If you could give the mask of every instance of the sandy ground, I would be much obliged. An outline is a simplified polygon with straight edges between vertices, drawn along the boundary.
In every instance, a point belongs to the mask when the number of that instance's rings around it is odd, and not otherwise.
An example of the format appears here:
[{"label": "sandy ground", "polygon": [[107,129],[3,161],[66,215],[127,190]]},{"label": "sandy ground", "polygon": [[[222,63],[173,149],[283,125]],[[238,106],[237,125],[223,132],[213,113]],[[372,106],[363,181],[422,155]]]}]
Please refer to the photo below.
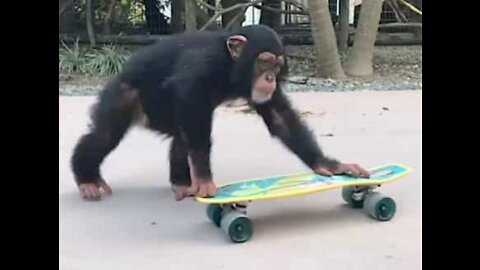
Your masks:
[{"label": "sandy ground", "polygon": [[[422,253],[422,188],[421,169],[422,147],[421,135],[422,127],[422,91],[377,92],[362,91],[342,93],[295,93],[290,95],[296,107],[312,113],[305,116],[326,152],[345,161],[358,162],[367,168],[391,161],[404,163],[413,167],[414,171],[407,179],[382,187],[383,192],[395,198],[398,208],[396,217],[389,222],[376,222],[359,210],[350,209],[344,205],[338,190],[294,198],[258,202],[249,206],[249,215],[254,223],[254,235],[248,243],[232,244],[224,233],[206,219],[204,206],[191,200],[175,202],[169,190],[167,154],[168,142],[157,135],[141,129],[132,130],[118,148],[108,158],[102,168],[104,176],[113,188],[114,195],[99,202],[84,202],[79,198],[69,167],[69,158],[75,142],[86,129],[88,108],[94,99],[90,97],[59,97],[60,114],[59,119],[60,136],[59,147],[59,261],[60,269],[321,269],[403,269],[421,269]],[[213,169],[217,183],[224,183],[232,180],[296,172],[307,169],[276,141],[270,138],[260,118],[255,115],[236,112],[231,109],[219,108],[214,125]]]}]

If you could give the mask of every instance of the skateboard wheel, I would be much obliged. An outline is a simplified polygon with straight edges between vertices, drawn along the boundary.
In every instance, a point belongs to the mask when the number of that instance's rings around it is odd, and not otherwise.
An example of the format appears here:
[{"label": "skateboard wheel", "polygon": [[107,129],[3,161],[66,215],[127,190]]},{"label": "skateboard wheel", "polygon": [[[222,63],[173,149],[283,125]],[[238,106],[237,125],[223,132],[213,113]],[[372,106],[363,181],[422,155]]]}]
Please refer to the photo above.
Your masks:
[{"label": "skateboard wheel", "polygon": [[372,192],[367,195],[365,201],[364,210],[372,217],[380,221],[387,221],[391,219],[395,215],[396,209],[396,205],[393,199],[382,194],[378,192]]},{"label": "skateboard wheel", "polygon": [[218,227],[220,227],[220,224],[222,219],[222,215],[223,209],[220,205],[216,204],[209,204],[207,207],[207,217]]},{"label": "skateboard wheel", "polygon": [[354,199],[354,195],[355,191],[353,187],[343,187],[342,190],[342,197],[348,204],[350,206],[354,208],[362,208],[364,204],[363,198],[362,200],[358,200]]},{"label": "skateboard wheel", "polygon": [[221,227],[226,233],[229,237],[234,243],[241,243],[245,242],[249,240],[253,233],[253,227],[250,219],[240,212],[232,211],[227,214],[222,218],[221,223]]}]

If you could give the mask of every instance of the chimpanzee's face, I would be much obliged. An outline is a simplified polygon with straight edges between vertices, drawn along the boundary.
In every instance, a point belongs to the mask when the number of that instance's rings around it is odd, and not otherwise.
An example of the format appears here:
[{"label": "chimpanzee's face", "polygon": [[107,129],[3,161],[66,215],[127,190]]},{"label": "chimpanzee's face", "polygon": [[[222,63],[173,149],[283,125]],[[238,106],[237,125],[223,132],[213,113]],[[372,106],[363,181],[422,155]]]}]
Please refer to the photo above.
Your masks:
[{"label": "chimpanzee's face", "polygon": [[277,87],[277,76],[283,66],[285,62],[284,57],[268,52],[262,52],[257,57],[254,65],[254,72],[252,82],[251,98],[253,102],[259,104],[264,103],[271,99],[272,96]]},{"label": "chimpanzee's face", "polygon": [[[260,104],[264,103],[270,100],[274,92],[277,88],[277,76],[285,63],[285,59],[283,55],[266,50],[258,54],[253,60],[248,59],[247,61],[252,61],[252,67],[253,69],[251,81],[250,98],[253,103]],[[248,41],[246,37],[242,35],[232,35],[227,40],[227,48],[232,58],[236,61],[242,59],[242,55],[246,47]]]}]

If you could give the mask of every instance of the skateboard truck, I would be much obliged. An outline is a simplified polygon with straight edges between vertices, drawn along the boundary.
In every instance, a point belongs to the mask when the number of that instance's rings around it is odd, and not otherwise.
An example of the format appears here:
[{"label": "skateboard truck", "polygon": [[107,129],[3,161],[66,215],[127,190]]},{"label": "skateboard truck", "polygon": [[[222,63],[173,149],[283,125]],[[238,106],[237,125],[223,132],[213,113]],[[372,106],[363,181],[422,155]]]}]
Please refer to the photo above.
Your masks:
[{"label": "skateboard truck", "polygon": [[378,184],[376,185],[342,187],[342,196],[345,201],[353,208],[362,208],[372,217],[380,221],[387,221],[391,219],[395,214],[396,210],[396,206],[395,201],[391,198],[384,195],[379,192],[373,191],[382,185]]},{"label": "skateboard truck", "polygon": [[349,193],[351,192],[351,196],[353,200],[358,201],[362,201],[365,199],[365,195],[370,192],[379,187],[381,187],[381,184],[376,184],[378,185],[372,185],[358,186],[354,186],[352,187],[352,191],[348,191]]},{"label": "skateboard truck", "polygon": [[249,240],[253,233],[253,226],[251,221],[246,215],[247,211],[247,202],[241,202],[243,203],[236,202],[238,203],[224,204],[209,204],[207,207],[207,215],[209,218],[216,226],[221,228],[230,238],[233,242],[237,243],[241,243],[245,242]]}]

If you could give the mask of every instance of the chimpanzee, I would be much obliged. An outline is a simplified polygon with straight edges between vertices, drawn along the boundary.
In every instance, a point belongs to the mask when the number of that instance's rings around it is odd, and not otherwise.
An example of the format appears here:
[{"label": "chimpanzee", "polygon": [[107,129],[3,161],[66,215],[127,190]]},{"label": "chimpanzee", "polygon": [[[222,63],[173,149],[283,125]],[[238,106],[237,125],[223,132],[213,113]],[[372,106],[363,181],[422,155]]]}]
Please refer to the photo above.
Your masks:
[{"label": "chimpanzee", "polygon": [[126,132],[132,125],[140,123],[150,129],[172,137],[170,152],[170,180],[177,201],[189,196],[211,196],[216,194],[216,186],[212,178],[210,158],[212,119],[215,108],[224,101],[244,97],[263,119],[271,135],[277,137],[310,168],[320,175],[347,174],[369,178],[369,172],[355,164],[345,164],[324,155],[310,132],[281,90],[279,83],[287,68],[281,40],[271,28],[261,25],[244,27],[230,32],[197,32],[174,35],[142,49],[125,64],[122,71],[109,81],[92,110],[90,131],[81,137],[72,156],[72,168],[82,197],[91,200],[101,199],[103,191],[111,195],[111,190],[100,174],[100,166],[106,156],[115,149]]}]

